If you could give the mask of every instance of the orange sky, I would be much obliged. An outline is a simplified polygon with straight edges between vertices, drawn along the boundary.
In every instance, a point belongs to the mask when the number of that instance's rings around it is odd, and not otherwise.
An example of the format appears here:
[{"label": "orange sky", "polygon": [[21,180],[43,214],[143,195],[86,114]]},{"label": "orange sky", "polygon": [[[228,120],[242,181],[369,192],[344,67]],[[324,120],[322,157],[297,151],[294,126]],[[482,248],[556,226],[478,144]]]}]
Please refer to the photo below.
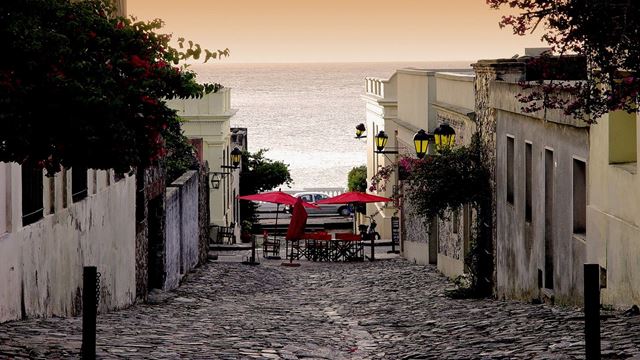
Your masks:
[{"label": "orange sky", "polygon": [[181,0],[127,0],[127,13],[142,19],[162,18],[166,23],[165,32],[174,34],[174,38],[182,36],[211,49],[230,48],[232,56],[224,62],[331,62],[354,61],[426,61],[471,60],[506,57],[524,53],[524,47],[540,47],[540,33],[525,37],[514,36],[509,29],[498,29],[500,12],[490,10],[483,0]]}]

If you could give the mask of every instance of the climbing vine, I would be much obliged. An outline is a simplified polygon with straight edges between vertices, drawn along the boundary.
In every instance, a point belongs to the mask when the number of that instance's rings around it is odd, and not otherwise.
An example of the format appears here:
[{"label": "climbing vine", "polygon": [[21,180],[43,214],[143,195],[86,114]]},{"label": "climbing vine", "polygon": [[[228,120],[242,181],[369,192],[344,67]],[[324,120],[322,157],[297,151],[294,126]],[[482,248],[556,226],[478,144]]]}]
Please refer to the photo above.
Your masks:
[{"label": "climbing vine", "polygon": [[[191,43],[187,46],[180,41],[181,50],[169,46],[170,36],[158,33],[163,24],[160,20],[146,22],[115,16],[111,2],[106,0],[24,0],[20,1],[5,1],[0,4],[0,46],[6,56],[0,57],[0,162],[28,162],[54,173],[60,170],[60,166],[71,167],[75,165],[98,169],[113,169],[122,174],[137,166],[144,166],[165,156],[171,150],[166,147],[168,132],[178,129],[175,111],[166,106],[165,99],[198,97],[221,88],[219,84],[197,84],[193,71],[175,65],[186,59],[212,58],[215,54]],[[227,49],[215,53],[216,57],[229,54]]]},{"label": "climbing vine", "polygon": [[[525,105],[523,110],[532,112],[541,109],[564,109],[565,113],[590,122],[611,111],[620,110],[636,112],[637,97],[640,92],[640,46],[637,40],[640,32],[640,6],[637,1],[619,0],[560,0],[556,1],[542,0],[486,0],[487,4],[494,9],[508,7],[517,13],[504,16],[500,22],[500,27],[510,27],[515,35],[523,35],[543,27],[542,39],[551,46],[551,52],[556,55],[543,57],[534,65],[543,70],[541,78],[535,79],[537,87],[520,98]],[[558,63],[575,55],[580,59],[571,66],[575,72],[556,71]],[[562,92],[569,96],[557,96]]]},{"label": "climbing vine", "polygon": [[429,156],[422,160],[408,158],[400,161],[408,174],[405,190],[405,200],[411,202],[417,214],[423,217],[427,226],[432,218],[446,218],[448,211],[457,210],[463,205],[469,204],[473,210],[474,225],[472,231],[471,248],[465,260],[469,268],[469,286],[458,291],[454,296],[487,296],[491,293],[493,265],[491,230],[492,225],[490,175],[487,158],[487,154],[478,134],[474,134],[470,145],[442,151],[439,155]]}]

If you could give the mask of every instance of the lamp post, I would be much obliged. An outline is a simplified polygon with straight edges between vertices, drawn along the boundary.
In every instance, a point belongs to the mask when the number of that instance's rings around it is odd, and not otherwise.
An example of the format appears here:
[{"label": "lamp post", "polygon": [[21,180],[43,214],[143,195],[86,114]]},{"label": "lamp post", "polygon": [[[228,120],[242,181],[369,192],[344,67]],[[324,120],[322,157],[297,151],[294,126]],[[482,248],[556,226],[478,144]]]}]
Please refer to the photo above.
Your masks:
[{"label": "lamp post", "polygon": [[417,158],[421,159],[424,158],[428,151],[428,146],[431,139],[433,135],[427,133],[421,128],[414,136],[413,140]]},{"label": "lamp post", "polygon": [[366,131],[366,128],[364,124],[362,122],[355,127],[356,131],[355,133],[356,135],[356,139],[366,138],[367,136],[362,134]]},{"label": "lamp post", "polygon": [[[422,159],[429,154],[429,145],[433,142],[436,146],[436,151],[439,153],[447,150],[451,148],[455,141],[455,131],[448,123],[444,122],[437,127],[432,134],[427,132],[422,128],[414,135],[413,139],[416,155],[418,159]],[[375,147],[374,153],[379,154],[399,154],[398,147],[390,150],[386,150],[389,136],[382,130],[375,135],[373,143]],[[363,123],[356,126],[356,138],[361,138],[366,129]],[[392,248],[391,252],[395,252],[395,242],[392,242]],[[396,144],[397,142],[397,129],[396,131]],[[396,174],[396,183],[398,178]],[[397,183],[395,188],[398,188]]]},{"label": "lamp post", "polygon": [[436,149],[438,152],[449,149],[454,144],[455,140],[455,131],[448,123],[444,122],[439,127],[435,129],[433,134],[436,146]]}]

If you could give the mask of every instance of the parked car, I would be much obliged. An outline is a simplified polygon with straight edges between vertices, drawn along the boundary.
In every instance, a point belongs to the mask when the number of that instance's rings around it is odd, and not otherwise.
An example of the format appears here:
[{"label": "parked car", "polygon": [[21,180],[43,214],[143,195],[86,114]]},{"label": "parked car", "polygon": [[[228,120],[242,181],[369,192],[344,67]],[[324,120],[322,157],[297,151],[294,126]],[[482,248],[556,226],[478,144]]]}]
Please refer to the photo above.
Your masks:
[{"label": "parked car", "polygon": [[[351,214],[351,207],[347,204],[315,204],[320,208],[306,208],[307,213],[311,215],[318,214],[337,215],[347,216]],[[326,193],[318,192],[302,192],[292,195],[295,197],[301,198],[304,202],[315,203],[320,200],[325,199],[330,197]],[[291,212],[291,208],[289,206],[286,211]]]}]

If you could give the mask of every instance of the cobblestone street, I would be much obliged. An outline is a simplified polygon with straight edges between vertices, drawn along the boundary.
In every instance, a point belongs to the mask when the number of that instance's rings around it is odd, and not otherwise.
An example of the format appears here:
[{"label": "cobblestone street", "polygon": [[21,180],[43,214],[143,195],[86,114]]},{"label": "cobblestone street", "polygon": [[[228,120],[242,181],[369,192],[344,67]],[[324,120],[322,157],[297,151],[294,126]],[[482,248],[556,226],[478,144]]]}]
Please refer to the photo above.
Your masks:
[{"label": "cobblestone street", "polygon": [[[154,304],[140,304],[124,310],[98,315],[98,356],[102,358],[206,359],[268,358],[297,359],[307,358],[340,359],[380,358],[397,359],[429,358],[436,359],[575,359],[583,358],[584,351],[582,314],[578,310],[493,300],[455,300],[445,297],[444,290],[453,285],[431,267],[418,266],[399,259],[368,263],[312,263],[303,261],[300,268],[280,267],[281,261],[263,260],[261,265],[252,267],[232,262],[210,262],[193,273],[181,287]],[[0,324],[0,358],[33,358],[42,359],[77,358],[81,343],[81,318],[35,320]],[[603,358],[640,358],[640,316],[627,317],[617,312],[603,320]]]}]

